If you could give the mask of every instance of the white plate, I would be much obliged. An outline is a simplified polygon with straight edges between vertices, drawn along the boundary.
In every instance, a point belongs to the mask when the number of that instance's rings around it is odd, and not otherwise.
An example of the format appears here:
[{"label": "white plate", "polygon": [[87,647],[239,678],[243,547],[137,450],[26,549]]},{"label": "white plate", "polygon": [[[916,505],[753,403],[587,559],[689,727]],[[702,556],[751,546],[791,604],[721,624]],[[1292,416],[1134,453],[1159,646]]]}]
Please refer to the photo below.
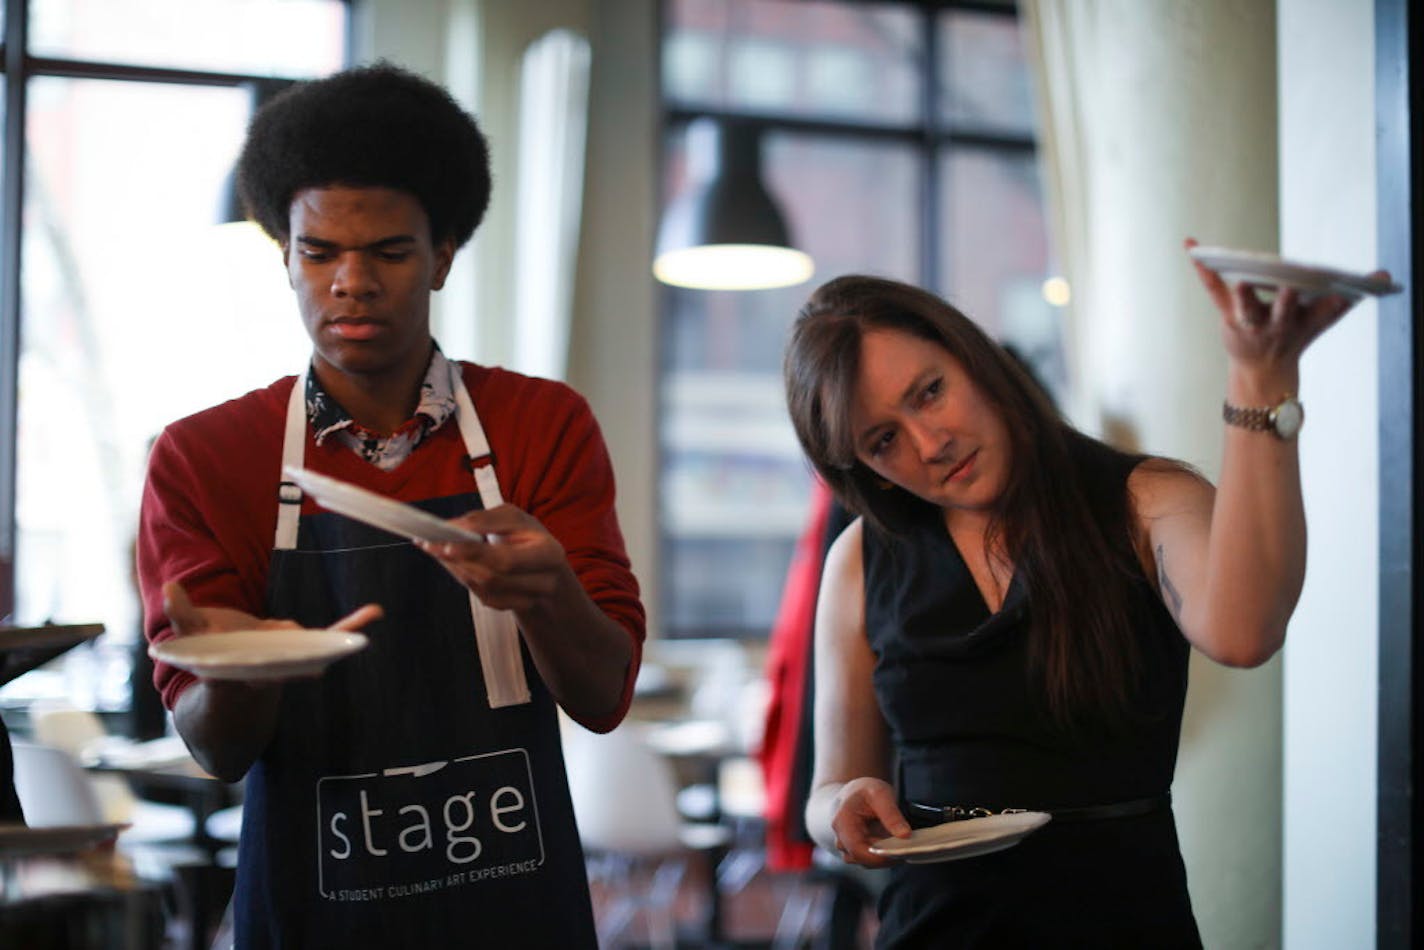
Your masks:
[{"label": "white plate", "polygon": [[461,529],[426,511],[346,482],[294,466],[285,466],[284,472],[302,491],[310,495],[321,505],[335,512],[409,539],[436,542],[482,542],[487,539],[481,534]]},{"label": "white plate", "polygon": [[365,648],[369,641],[365,635],[352,631],[296,629],[265,629],[199,634],[175,638],[150,646],[149,656],[204,678],[242,680],[284,679],[317,675],[332,663]]},{"label": "white plate", "polygon": [[1191,256],[1226,280],[1280,287],[1291,287],[1308,295],[1336,293],[1355,298],[1393,294],[1402,290],[1401,286],[1386,279],[1319,266],[1290,261],[1271,254],[1216,247],[1197,246],[1190,250]]},{"label": "white plate", "polygon": [[0,823],[0,854],[8,857],[24,855],[69,853],[84,850],[116,839],[121,831],[129,826],[125,824],[109,824],[39,827],[30,827],[15,823]]},{"label": "white plate", "polygon": [[962,859],[1005,849],[1016,844],[1026,836],[1049,822],[1051,814],[1030,811],[967,819],[914,830],[908,838],[886,838],[871,844],[870,851],[881,856],[902,859],[910,863],[928,863]]}]

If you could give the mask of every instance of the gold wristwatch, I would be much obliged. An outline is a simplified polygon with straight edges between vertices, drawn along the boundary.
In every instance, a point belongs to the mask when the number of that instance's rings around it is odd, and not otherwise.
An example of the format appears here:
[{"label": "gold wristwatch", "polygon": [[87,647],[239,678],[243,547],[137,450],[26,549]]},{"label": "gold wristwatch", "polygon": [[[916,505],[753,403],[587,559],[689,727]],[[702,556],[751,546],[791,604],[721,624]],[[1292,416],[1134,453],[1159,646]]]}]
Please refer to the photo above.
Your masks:
[{"label": "gold wristwatch", "polygon": [[1239,407],[1223,401],[1222,418],[1228,424],[1249,430],[1269,432],[1281,440],[1292,440],[1299,432],[1304,420],[1303,405],[1291,394],[1287,394],[1278,405],[1267,407]]}]

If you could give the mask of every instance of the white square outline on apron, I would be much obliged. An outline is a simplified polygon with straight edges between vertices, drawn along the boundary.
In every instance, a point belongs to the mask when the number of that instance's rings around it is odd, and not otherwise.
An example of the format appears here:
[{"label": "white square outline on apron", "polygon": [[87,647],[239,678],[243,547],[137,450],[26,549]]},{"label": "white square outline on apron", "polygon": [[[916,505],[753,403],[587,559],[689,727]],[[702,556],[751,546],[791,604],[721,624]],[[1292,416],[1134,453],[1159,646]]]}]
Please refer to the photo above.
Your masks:
[{"label": "white square outline on apron", "polygon": [[519,747],[458,757],[453,759],[383,769],[379,772],[372,772],[320,777],[316,783],[315,807],[316,843],[314,854],[317,861],[318,896],[330,901],[324,880],[322,856],[322,840],[321,787],[325,782],[346,781],[411,774],[418,778],[439,771],[447,765],[506,755],[517,754],[523,759],[529,790],[533,824],[538,847],[536,866],[542,867],[546,859],[538,802],[538,795],[532,771],[532,762],[527,749]]}]

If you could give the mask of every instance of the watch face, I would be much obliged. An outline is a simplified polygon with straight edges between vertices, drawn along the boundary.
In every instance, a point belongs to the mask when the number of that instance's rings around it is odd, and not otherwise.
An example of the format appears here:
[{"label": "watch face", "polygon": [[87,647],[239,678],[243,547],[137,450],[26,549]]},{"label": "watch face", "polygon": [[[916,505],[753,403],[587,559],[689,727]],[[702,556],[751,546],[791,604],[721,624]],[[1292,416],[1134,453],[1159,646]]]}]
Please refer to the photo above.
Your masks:
[{"label": "watch face", "polygon": [[1281,403],[1272,413],[1272,421],[1276,434],[1283,439],[1292,439],[1299,431],[1303,422],[1303,408],[1299,401],[1292,398]]}]

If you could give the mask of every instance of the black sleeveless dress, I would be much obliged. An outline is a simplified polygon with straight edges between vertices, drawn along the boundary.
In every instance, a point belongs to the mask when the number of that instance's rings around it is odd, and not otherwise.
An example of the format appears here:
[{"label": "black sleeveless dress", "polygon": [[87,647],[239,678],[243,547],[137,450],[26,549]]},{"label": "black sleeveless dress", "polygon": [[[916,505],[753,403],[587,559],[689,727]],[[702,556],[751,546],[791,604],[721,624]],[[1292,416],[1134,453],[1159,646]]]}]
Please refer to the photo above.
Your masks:
[{"label": "black sleeveless dress", "polygon": [[[863,545],[867,635],[876,658],[874,687],[897,754],[897,785],[902,801],[942,806],[1051,810],[1092,807],[1167,795],[1173,777],[1186,685],[1189,646],[1132,556],[1135,573],[1131,614],[1141,637],[1143,675],[1131,721],[1116,731],[1087,725],[1070,730],[1055,725],[1028,665],[1031,601],[1016,576],[1000,611],[991,615],[941,520],[934,516],[903,534],[891,536],[866,528]],[[894,865],[881,898],[878,947],[1153,947],[1200,947],[1169,803],[1146,814],[1084,821],[1055,821],[1005,851],[944,863]],[[1125,505],[1127,476],[1138,461],[1085,438],[1073,437],[1072,452],[1095,510]]]}]

